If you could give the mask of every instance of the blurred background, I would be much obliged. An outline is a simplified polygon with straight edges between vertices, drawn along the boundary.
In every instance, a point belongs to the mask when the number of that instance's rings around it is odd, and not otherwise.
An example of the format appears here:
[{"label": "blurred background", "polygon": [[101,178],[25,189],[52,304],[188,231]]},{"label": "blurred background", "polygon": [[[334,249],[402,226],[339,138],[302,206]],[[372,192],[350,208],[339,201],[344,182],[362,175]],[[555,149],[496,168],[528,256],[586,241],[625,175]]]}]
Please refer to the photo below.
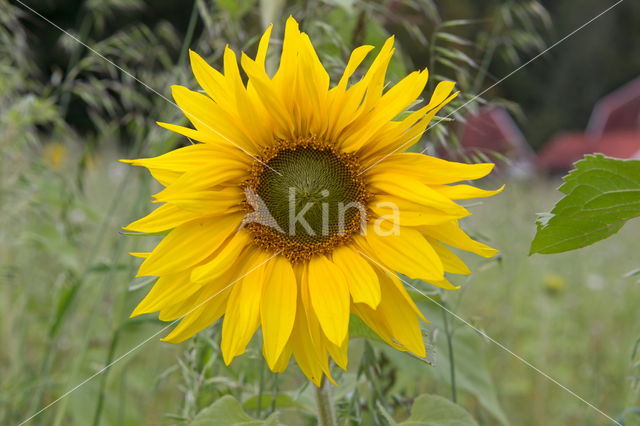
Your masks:
[{"label": "blurred background", "polygon": [[[152,209],[153,182],[144,172],[116,162],[118,158],[158,155],[186,143],[185,139],[157,127],[155,121],[187,123],[180,112],[168,100],[172,83],[197,88],[188,65],[188,48],[197,51],[217,68],[225,45],[253,54],[266,24],[275,23],[270,64],[275,67],[285,18],[292,14],[310,35],[326,68],[334,78],[341,73],[351,49],[364,43],[378,46],[393,33],[398,47],[387,78],[393,83],[412,69],[430,68],[429,90],[440,80],[455,80],[462,93],[413,149],[463,161],[495,161],[499,169],[489,186],[506,181],[508,189],[499,197],[476,205],[466,227],[476,237],[502,250],[501,258],[488,262],[468,257],[476,272],[456,294],[431,294],[455,312],[611,416],[634,426],[640,408],[637,304],[640,286],[631,271],[638,266],[638,223],[630,223],[623,234],[581,251],[559,255],[527,257],[537,212],[549,210],[557,198],[558,177],[585,153],[598,152],[627,159],[640,157],[640,1],[624,0],[558,45],[553,45],[616,3],[612,0],[553,1],[317,0],[198,0],[194,1],[140,0],[0,0],[0,415],[0,424],[18,424],[50,403],[56,402],[29,424],[191,424],[197,413],[224,394],[234,395],[250,415],[261,419],[276,409],[285,424],[314,424],[312,393],[295,367],[282,376],[271,375],[262,363],[258,346],[228,368],[219,359],[217,327],[177,347],[160,342],[166,326],[151,316],[130,320],[127,316],[149,288],[150,280],[132,279],[138,261],[126,254],[153,246],[155,237],[132,238],[119,229]],[[340,377],[335,394],[341,420],[348,424],[383,424],[406,418],[414,396],[428,391],[457,401],[482,425],[611,424],[608,419],[479,335],[425,300],[420,302],[431,322],[424,330],[432,354],[428,365],[393,352],[374,342],[354,341],[350,369]],[[114,366],[57,402],[59,397],[115,360]],[[451,358],[445,334],[454,342],[455,387],[451,382]]]}]

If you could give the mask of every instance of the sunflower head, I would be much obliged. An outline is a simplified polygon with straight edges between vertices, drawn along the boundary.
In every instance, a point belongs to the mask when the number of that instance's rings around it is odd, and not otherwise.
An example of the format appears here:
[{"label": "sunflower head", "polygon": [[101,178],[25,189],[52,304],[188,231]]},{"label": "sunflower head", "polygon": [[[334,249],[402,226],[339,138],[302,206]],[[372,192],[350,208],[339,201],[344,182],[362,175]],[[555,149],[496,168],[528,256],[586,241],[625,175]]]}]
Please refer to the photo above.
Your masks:
[{"label": "sunflower head", "polygon": [[379,337],[396,349],[426,356],[419,320],[424,319],[397,274],[401,274],[446,289],[458,288],[447,280],[445,273],[468,274],[469,270],[449,247],[470,251],[489,258],[497,251],[466,236],[457,222],[470,213],[454,201],[498,193],[453,183],[480,178],[491,172],[492,164],[467,165],[402,151],[417,141],[437,112],[456,96],[453,82],[439,82],[429,100],[406,112],[424,92],[428,71],[413,72],[385,91],[385,73],[393,52],[393,37],[386,41],[360,79],[353,77],[373,46],[360,46],[352,52],[341,78],[333,85],[308,38],[293,18],[288,18],[278,68],[272,76],[265,69],[271,26],[261,38],[255,59],[242,53],[240,61],[247,82],[242,77],[235,52],[225,49],[223,73],[211,67],[196,53],[190,52],[192,71],[205,94],[173,85],[173,98],[194,127],[162,123],[157,124],[199,142],[151,159],[124,160],[147,169],[165,187],[153,197],[163,205],[125,229],[148,233],[169,231],[152,252],[136,254],[144,259],[138,275],[160,277],[132,315],[159,311],[160,320],[180,322],[163,341],[182,342],[222,318],[221,350],[226,364],[242,353],[255,333],[260,332],[265,360],[273,371],[284,371],[292,355],[308,378],[318,385],[324,374],[331,379],[328,358],[346,369],[350,315],[359,316]]}]

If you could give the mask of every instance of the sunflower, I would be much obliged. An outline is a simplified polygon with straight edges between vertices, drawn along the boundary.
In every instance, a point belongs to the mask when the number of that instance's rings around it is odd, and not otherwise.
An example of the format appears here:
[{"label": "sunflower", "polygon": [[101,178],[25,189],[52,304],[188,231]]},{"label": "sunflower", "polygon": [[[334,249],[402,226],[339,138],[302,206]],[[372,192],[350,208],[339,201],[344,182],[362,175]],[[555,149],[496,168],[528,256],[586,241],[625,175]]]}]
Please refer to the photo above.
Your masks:
[{"label": "sunflower", "polygon": [[456,182],[482,178],[492,170],[493,164],[460,164],[416,153],[400,152],[418,140],[435,114],[455,96],[453,82],[439,82],[429,101],[413,111],[405,112],[423,92],[429,72],[413,72],[385,91],[385,73],[393,53],[393,36],[386,41],[358,82],[349,81],[373,47],[364,45],[353,50],[340,80],[333,86],[307,35],[291,17],[286,24],[279,67],[271,77],[264,66],[272,27],[261,36],[255,60],[242,53],[240,62],[247,79],[243,81],[235,52],[225,48],[223,73],[209,66],[197,53],[190,52],[191,67],[205,94],[173,85],[172,96],[195,128],[163,123],[158,125],[198,142],[157,157],[123,161],[146,168],[165,187],[153,197],[162,206],[124,229],[146,233],[168,232],[152,252],[134,254],[144,258],[137,275],[159,278],[131,316],[159,311],[159,320],[180,322],[163,341],[180,343],[222,318],[221,351],[226,364],[242,353],[257,330],[261,330],[263,355],[271,371],[284,372],[292,355],[305,375],[318,386],[323,376],[330,377],[329,356],[342,368],[346,368],[350,316],[356,315],[390,346],[422,357],[426,356],[419,320],[425,320],[396,273],[446,289],[458,288],[445,278],[445,273],[468,274],[469,270],[448,246],[490,257],[497,251],[470,238],[460,229],[458,221],[471,213],[454,201],[496,194]]}]

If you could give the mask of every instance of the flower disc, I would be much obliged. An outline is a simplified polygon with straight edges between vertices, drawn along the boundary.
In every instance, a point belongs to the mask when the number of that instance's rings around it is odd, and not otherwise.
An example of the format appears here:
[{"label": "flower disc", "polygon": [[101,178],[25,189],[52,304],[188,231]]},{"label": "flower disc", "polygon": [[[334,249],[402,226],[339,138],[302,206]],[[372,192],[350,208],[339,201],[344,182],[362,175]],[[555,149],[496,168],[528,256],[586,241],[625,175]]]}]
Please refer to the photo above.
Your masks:
[{"label": "flower disc", "polygon": [[292,261],[307,260],[318,254],[326,253],[348,241],[350,237],[367,223],[367,201],[371,198],[359,173],[359,167],[354,155],[337,152],[331,145],[309,138],[290,143],[280,141],[260,160],[255,163],[252,177],[246,184],[247,200],[256,222],[247,224],[257,245],[268,250],[281,253]]}]

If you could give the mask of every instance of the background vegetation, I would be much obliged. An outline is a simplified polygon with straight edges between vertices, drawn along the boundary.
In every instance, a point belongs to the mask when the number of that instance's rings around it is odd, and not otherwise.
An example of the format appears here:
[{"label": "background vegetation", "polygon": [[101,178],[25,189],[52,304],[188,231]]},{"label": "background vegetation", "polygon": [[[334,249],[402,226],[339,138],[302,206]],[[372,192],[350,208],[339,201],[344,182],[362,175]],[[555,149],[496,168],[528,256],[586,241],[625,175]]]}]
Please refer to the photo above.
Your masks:
[{"label": "background vegetation", "polygon": [[[272,375],[264,365],[257,346],[227,369],[219,358],[217,327],[177,347],[159,341],[167,326],[150,316],[130,321],[127,316],[148,289],[149,280],[132,280],[137,262],[125,253],[154,245],[150,238],[125,238],[118,229],[148,211],[154,183],[143,172],[117,163],[116,158],[157,155],[185,142],[153,124],[155,120],[181,122],[182,114],[164,99],[172,83],[195,87],[185,52],[191,47],[218,65],[224,44],[252,52],[265,24],[273,21],[280,32],[289,13],[297,17],[315,42],[321,57],[333,76],[341,70],[351,48],[362,43],[378,45],[390,34],[397,34],[399,49],[390,71],[391,81],[411,69],[428,66],[434,79],[456,79],[464,94],[446,113],[461,122],[466,111],[488,101],[506,105],[516,114],[532,144],[538,146],[557,130],[583,127],[594,100],[638,74],[640,38],[633,36],[640,14],[640,5],[629,1],[464,108],[456,110],[514,68],[610,5],[603,1],[570,2],[506,1],[286,1],[228,0],[184,2],[125,0],[67,2],[46,0],[24,2],[0,0],[0,342],[0,424],[17,424],[90,378],[86,383],[32,420],[32,424],[196,424],[208,415],[238,411],[224,395],[234,396],[249,415],[263,420],[276,411],[282,424],[313,423],[315,409],[311,389],[294,366],[281,376]],[[557,182],[513,182],[502,196],[475,207],[467,228],[503,251],[500,260],[488,262],[468,258],[477,271],[460,292],[428,295],[608,414],[634,424],[631,417],[640,405],[637,341],[640,334],[634,322],[640,288],[636,277],[624,275],[639,265],[631,254],[637,246],[638,223],[630,223],[624,234],[584,250],[551,257],[526,257],[535,228],[535,212],[549,210],[558,195],[552,189]],[[341,422],[386,424],[406,419],[416,396],[428,392],[460,403],[479,424],[541,425],[546,424],[611,424],[604,417],[417,293],[431,324],[424,328],[431,354],[430,365],[389,350],[375,341],[354,340],[349,371],[340,376],[334,394]],[[420,144],[455,144],[455,122],[436,126]],[[100,57],[36,15],[35,11],[89,45]]]}]

